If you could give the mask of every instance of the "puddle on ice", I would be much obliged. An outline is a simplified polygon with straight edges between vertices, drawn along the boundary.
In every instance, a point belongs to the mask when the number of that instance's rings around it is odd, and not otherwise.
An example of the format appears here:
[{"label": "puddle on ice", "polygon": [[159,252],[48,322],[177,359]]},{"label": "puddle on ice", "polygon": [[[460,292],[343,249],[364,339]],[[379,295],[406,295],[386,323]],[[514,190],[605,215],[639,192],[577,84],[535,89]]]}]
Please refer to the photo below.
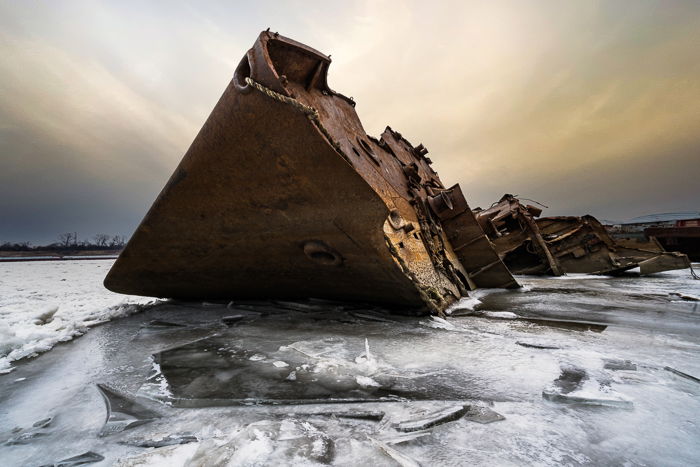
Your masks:
[{"label": "puddle on ice", "polygon": [[161,303],[136,314],[93,328],[79,339],[58,346],[35,359],[18,361],[12,374],[0,376],[0,457],[6,466],[92,463],[96,465],[398,465],[693,465],[700,456],[698,419],[700,408],[700,327],[698,302],[681,297],[700,297],[700,281],[690,281],[682,270],[642,279],[629,277],[523,278],[523,291],[482,291],[446,320],[385,314],[375,308],[315,300],[304,302]]}]

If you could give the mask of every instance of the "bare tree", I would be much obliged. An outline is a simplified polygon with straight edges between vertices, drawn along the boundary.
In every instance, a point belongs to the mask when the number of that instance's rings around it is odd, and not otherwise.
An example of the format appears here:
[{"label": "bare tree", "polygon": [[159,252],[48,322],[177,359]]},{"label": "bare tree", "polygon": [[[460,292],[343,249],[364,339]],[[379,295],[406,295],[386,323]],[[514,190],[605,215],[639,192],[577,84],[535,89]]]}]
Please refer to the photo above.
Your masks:
[{"label": "bare tree", "polygon": [[119,248],[124,246],[125,244],[125,237],[120,235],[114,235],[110,243],[110,247],[115,247]]},{"label": "bare tree", "polygon": [[94,236],[93,238],[96,246],[101,247],[106,247],[109,240],[110,240],[110,236],[106,234],[101,233]]},{"label": "bare tree", "polygon": [[63,233],[58,235],[59,244],[63,247],[68,247],[72,244],[73,238],[73,233]]}]

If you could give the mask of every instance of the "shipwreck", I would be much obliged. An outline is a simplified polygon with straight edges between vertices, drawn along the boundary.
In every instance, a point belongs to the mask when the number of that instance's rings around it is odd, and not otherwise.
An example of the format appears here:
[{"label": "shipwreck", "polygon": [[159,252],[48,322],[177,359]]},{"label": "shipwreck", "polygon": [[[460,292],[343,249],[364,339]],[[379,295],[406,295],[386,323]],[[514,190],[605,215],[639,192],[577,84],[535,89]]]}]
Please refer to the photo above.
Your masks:
[{"label": "shipwreck", "polygon": [[185,299],[318,298],[372,303],[441,314],[450,304],[477,287],[519,287],[484,231],[457,184],[447,189],[433,169],[423,144],[415,146],[389,126],[378,139],[367,135],[355,111],[355,101],[331,89],[326,81],[331,58],[292,39],[264,30],[240,62],[231,81],[178,166],[105,279],[105,286],[112,291],[128,294]]},{"label": "shipwreck", "polygon": [[511,271],[516,274],[546,274],[558,276],[567,273],[582,273],[615,275],[639,266],[641,274],[650,274],[668,270],[690,268],[690,261],[684,253],[666,251],[658,242],[649,241],[639,244],[616,242],[601,223],[592,216],[564,216],[539,218],[542,212],[540,208],[530,205],[523,205],[517,197],[507,194],[487,209],[476,209],[475,214],[481,226],[494,245],[497,252]]}]

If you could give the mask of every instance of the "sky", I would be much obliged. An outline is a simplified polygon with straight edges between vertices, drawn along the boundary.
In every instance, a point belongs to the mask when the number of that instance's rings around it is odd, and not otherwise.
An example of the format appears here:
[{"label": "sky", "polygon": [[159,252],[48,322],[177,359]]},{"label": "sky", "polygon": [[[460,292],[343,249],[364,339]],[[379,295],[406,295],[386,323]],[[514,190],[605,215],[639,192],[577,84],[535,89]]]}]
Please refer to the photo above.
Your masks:
[{"label": "sky", "polygon": [[53,242],[61,232],[75,232],[84,240],[98,233],[130,235],[168,179],[229,82],[240,59],[266,27],[332,55],[329,86],[357,101],[356,109],[368,134],[378,136],[388,124],[415,144],[424,143],[445,185],[460,184],[471,206],[487,206],[508,192],[549,205],[545,215],[594,215],[602,219],[622,220],[649,213],[700,210],[700,1],[463,1],[271,1],[247,2],[0,0],[0,241]]}]

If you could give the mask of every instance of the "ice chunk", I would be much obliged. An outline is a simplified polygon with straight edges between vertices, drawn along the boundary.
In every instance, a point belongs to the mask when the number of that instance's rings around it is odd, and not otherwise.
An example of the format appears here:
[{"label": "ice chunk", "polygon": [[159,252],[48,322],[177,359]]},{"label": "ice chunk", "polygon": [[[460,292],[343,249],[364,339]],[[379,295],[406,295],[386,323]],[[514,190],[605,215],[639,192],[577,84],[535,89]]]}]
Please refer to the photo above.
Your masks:
[{"label": "ice chunk", "polygon": [[172,328],[178,328],[185,327],[185,325],[164,320],[154,319],[143,325],[143,327],[159,329],[157,328],[163,328],[167,329]]},{"label": "ice chunk", "polygon": [[420,463],[415,460],[382,442],[376,439],[369,437],[370,441],[382,451],[396,461],[400,466],[405,467],[420,467]]},{"label": "ice chunk", "polygon": [[131,442],[124,442],[124,444],[128,444],[140,447],[149,448],[158,448],[168,446],[184,444],[195,442],[198,442],[198,438],[190,434],[172,434],[159,439],[150,439]]},{"label": "ice chunk", "polygon": [[487,407],[478,405],[470,405],[467,411],[462,418],[478,423],[485,424],[492,423],[498,421],[505,420],[504,416]]},{"label": "ice chunk", "polygon": [[510,312],[502,311],[489,311],[484,313],[484,317],[485,316],[489,318],[506,319],[518,319],[518,315],[514,313]]},{"label": "ice chunk", "polygon": [[575,367],[564,367],[558,379],[550,386],[543,390],[542,395],[544,399],[555,402],[571,404],[605,406],[623,408],[633,408],[633,403],[621,395],[616,393],[606,384],[601,384],[597,381],[590,379],[585,370]]},{"label": "ice chunk", "polygon": [[376,381],[370,377],[359,375],[355,378],[358,384],[363,387],[381,387],[381,385]]},{"label": "ice chunk", "polygon": [[382,436],[379,440],[385,443],[392,445],[412,441],[419,438],[431,435],[433,431],[427,430],[421,430],[423,431],[418,431],[399,433],[388,435]]},{"label": "ice chunk", "polygon": [[358,410],[354,411],[334,411],[316,412],[306,413],[302,415],[315,416],[331,416],[339,418],[343,418],[363,420],[380,421],[385,417],[385,413],[381,411],[363,411]]},{"label": "ice chunk", "polygon": [[545,389],[543,392],[543,398],[555,402],[571,404],[602,406],[622,408],[629,409],[633,408],[633,402],[626,399],[620,395],[608,393],[600,393],[582,392],[560,393],[551,389]]},{"label": "ice chunk", "polygon": [[84,453],[70,458],[64,459],[55,463],[42,466],[43,467],[70,467],[87,464],[99,462],[103,461],[105,458],[101,455],[91,451],[89,451]]},{"label": "ice chunk", "polygon": [[604,359],[604,369],[616,371],[626,371],[624,370],[633,371],[637,371],[637,365],[633,363],[629,360],[615,359]]},{"label": "ice chunk", "polygon": [[478,308],[476,307],[482,303],[478,298],[471,296],[462,298],[458,301],[446,309],[445,312],[448,315],[456,314],[463,315],[469,312],[473,312]]},{"label": "ice chunk", "polygon": [[105,385],[97,383],[97,387],[103,397],[106,405],[107,413],[106,421],[99,435],[104,436],[115,433],[140,425],[150,422],[159,417],[159,414],[147,408],[141,404],[126,397],[116,392]]},{"label": "ice chunk", "polygon": [[516,341],[516,345],[517,344],[524,347],[532,348],[549,350],[550,349],[560,349],[561,347],[550,343],[539,341]]},{"label": "ice chunk", "polygon": [[457,420],[469,411],[470,406],[457,405],[445,408],[422,416],[416,419],[396,423],[394,426],[398,431],[407,432],[425,430],[434,426]]},{"label": "ice chunk", "polygon": [[44,428],[50,425],[53,420],[53,417],[48,417],[46,418],[38,421],[33,424],[32,426],[36,428]]},{"label": "ice chunk", "polygon": [[421,325],[437,329],[451,330],[455,330],[457,328],[453,324],[442,318],[434,316],[431,316],[431,320],[421,321],[420,323]]},{"label": "ice chunk", "polygon": [[693,376],[675,369],[671,367],[665,366],[664,369],[677,375],[695,382],[699,382],[700,384],[700,378]]},{"label": "ice chunk", "polygon": [[367,338],[365,338],[365,352],[360,354],[359,356],[355,358],[355,363],[361,366],[363,371],[371,373],[377,371],[378,367],[376,359],[372,355]]}]

